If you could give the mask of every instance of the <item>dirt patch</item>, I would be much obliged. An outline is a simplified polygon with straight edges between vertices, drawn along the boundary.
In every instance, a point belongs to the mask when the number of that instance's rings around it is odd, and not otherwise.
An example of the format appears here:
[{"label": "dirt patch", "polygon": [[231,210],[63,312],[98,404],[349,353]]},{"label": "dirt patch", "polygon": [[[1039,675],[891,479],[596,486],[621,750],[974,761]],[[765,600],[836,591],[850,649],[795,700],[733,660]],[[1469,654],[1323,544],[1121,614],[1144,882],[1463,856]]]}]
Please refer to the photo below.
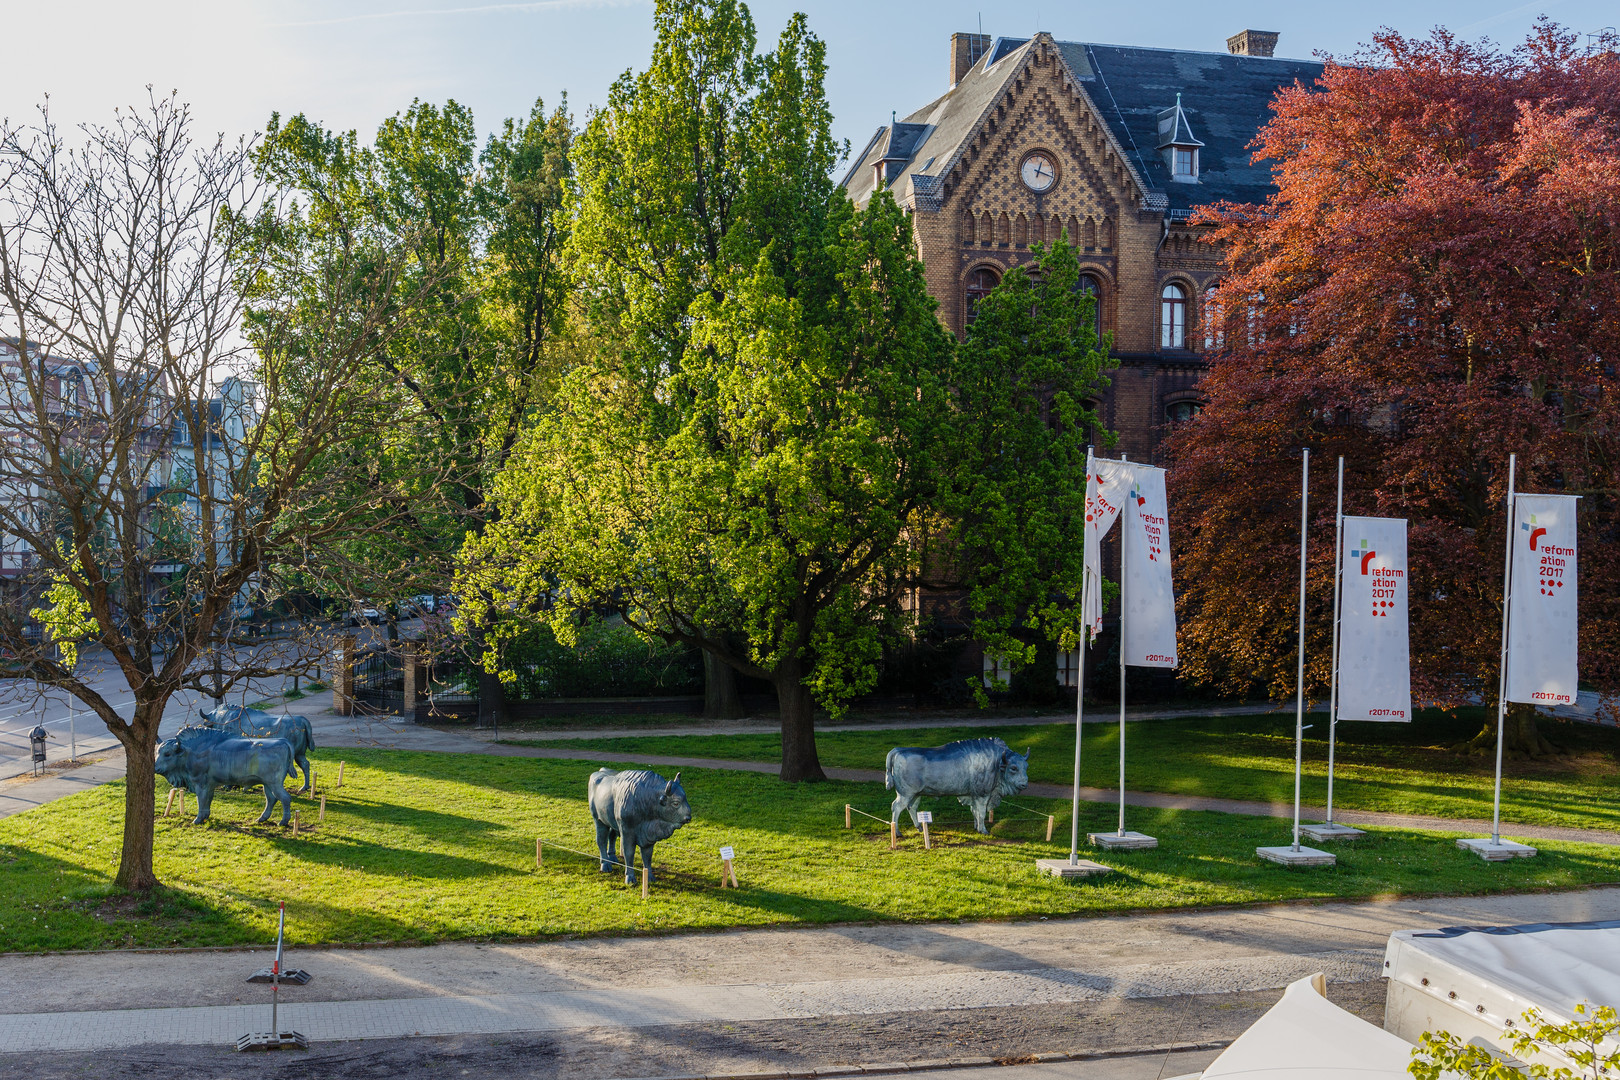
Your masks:
[{"label": "dirt patch", "polygon": [[103,755],[82,757],[75,759],[50,762],[43,766],[37,774],[32,772],[19,774],[4,781],[4,786],[21,785],[53,778],[107,760],[107,755]]}]

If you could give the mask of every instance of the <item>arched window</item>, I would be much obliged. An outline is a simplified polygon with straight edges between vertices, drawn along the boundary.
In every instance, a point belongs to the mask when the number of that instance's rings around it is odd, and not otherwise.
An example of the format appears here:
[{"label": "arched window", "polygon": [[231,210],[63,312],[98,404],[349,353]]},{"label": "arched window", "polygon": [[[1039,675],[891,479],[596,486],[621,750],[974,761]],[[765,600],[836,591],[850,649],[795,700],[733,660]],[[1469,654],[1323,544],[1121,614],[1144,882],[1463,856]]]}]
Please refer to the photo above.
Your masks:
[{"label": "arched window", "polygon": [[1021,213],[1016,217],[1014,240],[1015,244],[1020,247],[1027,246],[1030,241],[1029,223],[1027,217]]},{"label": "arched window", "polygon": [[1116,246],[1116,222],[1111,218],[1105,217],[1102,222],[1101,245],[1103,251],[1110,251]]},{"label": "arched window", "polygon": [[971,325],[976,317],[976,309],[980,301],[991,292],[999,281],[999,276],[992,268],[980,267],[970,272],[966,281],[965,296],[965,312],[964,325]]},{"label": "arched window", "polygon": [[1172,424],[1186,423],[1196,417],[1201,410],[1201,405],[1197,401],[1189,400],[1180,400],[1169,403],[1166,407],[1166,420]]},{"label": "arched window", "polygon": [[1091,251],[1095,249],[1097,242],[1097,236],[1096,223],[1094,218],[1088,217],[1085,222],[1084,237],[1084,250]]},{"label": "arched window", "polygon": [[1164,286],[1161,293],[1161,348],[1172,349],[1185,349],[1186,315],[1186,295],[1184,290],[1179,284],[1171,283]]},{"label": "arched window", "polygon": [[997,220],[996,235],[996,242],[1000,245],[1007,245],[1010,241],[1010,219],[1004,211]]},{"label": "arched window", "polygon": [[975,217],[971,211],[965,211],[962,219],[961,234],[961,242],[969,246],[975,242],[976,221]]},{"label": "arched window", "polygon": [[1095,276],[1090,274],[1081,274],[1078,279],[1076,286],[1077,291],[1093,299],[1094,305],[1092,316],[1092,329],[1097,339],[1101,337],[1101,320],[1102,298],[1101,284]]}]

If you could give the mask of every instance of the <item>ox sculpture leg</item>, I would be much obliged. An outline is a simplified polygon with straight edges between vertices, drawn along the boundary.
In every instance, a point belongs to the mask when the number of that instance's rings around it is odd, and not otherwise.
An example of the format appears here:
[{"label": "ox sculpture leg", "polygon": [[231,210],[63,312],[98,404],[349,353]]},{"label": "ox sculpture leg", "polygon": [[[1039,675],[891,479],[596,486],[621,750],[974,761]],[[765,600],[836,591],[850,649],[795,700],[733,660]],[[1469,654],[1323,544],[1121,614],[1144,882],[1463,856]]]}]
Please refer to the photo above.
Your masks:
[{"label": "ox sculpture leg", "polygon": [[[299,748],[294,756],[295,764],[302,769],[303,777],[303,786],[297,793],[302,794],[311,792],[311,777],[310,766],[305,749]],[[297,775],[296,770],[290,770],[288,774],[296,779]]]},{"label": "ox sculpture leg", "polygon": [[597,843],[600,859],[600,873],[610,873],[617,861],[615,849],[617,834],[609,825],[599,820],[596,823]]},{"label": "ox sculpture leg", "polygon": [[270,819],[275,803],[279,801],[282,806],[283,812],[280,824],[284,827],[289,824],[291,816],[291,798],[280,778],[266,777],[264,784],[265,804],[263,812],[256,823],[262,824]]},{"label": "ox sculpture leg", "polygon": [[891,807],[891,828],[898,832],[898,822],[903,811],[909,811],[915,827],[916,823],[915,817],[918,799],[916,796],[910,795],[898,790]]},{"label": "ox sculpture leg", "polygon": [[198,807],[197,815],[194,820],[194,824],[201,825],[207,821],[211,813],[211,804],[214,793],[214,786],[210,784],[205,784],[196,792]]},{"label": "ox sculpture leg", "polygon": [[635,849],[630,834],[625,831],[621,820],[616,831],[622,841],[622,851],[626,885],[632,885],[636,883],[634,866],[635,858]]}]

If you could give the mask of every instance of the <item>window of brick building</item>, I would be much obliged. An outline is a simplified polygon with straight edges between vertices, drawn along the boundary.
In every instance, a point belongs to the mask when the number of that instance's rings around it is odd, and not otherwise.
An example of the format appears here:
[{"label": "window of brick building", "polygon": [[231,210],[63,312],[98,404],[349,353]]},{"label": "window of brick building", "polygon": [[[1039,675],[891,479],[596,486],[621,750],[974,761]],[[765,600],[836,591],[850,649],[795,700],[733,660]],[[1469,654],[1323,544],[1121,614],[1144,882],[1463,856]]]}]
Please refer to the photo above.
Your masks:
[{"label": "window of brick building", "polygon": [[988,246],[993,240],[993,219],[991,214],[987,209],[982,216],[977,236],[980,243]]},{"label": "window of brick building", "polygon": [[961,242],[965,244],[971,244],[975,242],[976,219],[971,211],[964,211],[961,228]]},{"label": "window of brick building", "polygon": [[1027,246],[1030,242],[1030,235],[1029,222],[1026,216],[1021,213],[1017,217],[1015,223],[1015,242],[1018,247]]},{"label": "window of brick building", "polygon": [[1201,322],[1203,334],[1203,347],[1205,352],[1216,352],[1225,348],[1225,316],[1218,288],[1212,285],[1204,291],[1201,307]]},{"label": "window of brick building", "polygon": [[1103,251],[1111,251],[1116,243],[1116,224],[1113,219],[1105,217],[1102,222],[1101,239],[1101,247]]},{"label": "window of brick building", "polygon": [[1092,297],[1094,301],[1092,328],[1099,339],[1101,332],[1102,293],[1100,281],[1092,274],[1081,274],[1077,282],[1077,290],[1084,295]]},{"label": "window of brick building", "polygon": [[1185,291],[1180,285],[1172,283],[1164,286],[1161,295],[1161,348],[1172,349],[1185,349],[1186,315],[1187,302]]},{"label": "window of brick building", "polygon": [[983,267],[974,270],[968,275],[965,291],[965,325],[971,325],[976,316],[976,309],[980,301],[991,292],[999,281],[999,277],[994,270]]},{"label": "window of brick building", "polygon": [[1001,245],[1006,246],[1010,241],[1010,219],[1004,211],[997,220],[996,227],[996,242]]},{"label": "window of brick building", "polygon": [[1095,219],[1089,216],[1085,221],[1084,238],[1084,250],[1091,251],[1095,250],[1097,243],[1097,231]]},{"label": "window of brick building", "polygon": [[1168,404],[1166,408],[1166,419],[1172,424],[1178,424],[1185,423],[1195,418],[1201,410],[1201,405],[1197,401],[1189,400],[1180,400]]}]

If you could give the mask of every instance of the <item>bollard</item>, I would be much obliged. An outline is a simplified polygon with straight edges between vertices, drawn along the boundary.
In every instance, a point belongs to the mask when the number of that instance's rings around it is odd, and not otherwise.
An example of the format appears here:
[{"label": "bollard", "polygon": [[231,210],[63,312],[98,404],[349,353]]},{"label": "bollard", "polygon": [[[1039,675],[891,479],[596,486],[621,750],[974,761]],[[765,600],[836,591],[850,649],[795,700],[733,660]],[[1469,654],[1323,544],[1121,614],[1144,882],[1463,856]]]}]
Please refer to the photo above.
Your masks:
[{"label": "bollard", "polygon": [[178,789],[171,788],[166,801],[165,810],[163,814],[165,818],[170,816],[175,798],[176,793]]},{"label": "bollard", "polygon": [[920,822],[920,826],[923,837],[925,850],[931,849],[931,840],[929,830],[929,822],[925,820]]},{"label": "bollard", "polygon": [[537,838],[535,847],[536,855],[536,861],[537,869],[543,868],[543,863],[542,840]]},{"label": "bollard", "polygon": [[309,776],[310,792],[312,798],[317,794],[317,768],[312,764],[310,770]]},{"label": "bollard", "polygon": [[897,823],[891,819],[890,842],[890,850],[897,850],[898,844]]},{"label": "bollard", "polygon": [[1055,815],[1048,815],[1048,819],[1046,833],[1046,842],[1052,842],[1055,820]]},{"label": "bollard", "polygon": [[300,822],[298,813],[294,812],[292,819],[291,826],[292,831],[291,836],[295,838],[299,835]]},{"label": "bollard", "polygon": [[987,812],[987,824],[993,826],[994,822],[994,810],[990,808]]},{"label": "bollard", "polygon": [[641,885],[641,895],[644,900],[649,897],[649,872],[647,868],[643,867],[641,871],[642,876]]},{"label": "bollard", "polygon": [[339,788],[343,787],[343,774],[345,762],[341,760],[340,761],[337,781],[335,786]]},{"label": "bollard", "polygon": [[852,827],[852,819],[851,814],[852,808],[850,804],[846,804],[845,809],[845,823],[844,827],[848,829]]},{"label": "bollard", "polygon": [[324,822],[324,818],[326,805],[326,795],[323,793],[320,797],[320,805],[318,823]]},{"label": "bollard", "polygon": [[181,787],[178,793],[178,812],[180,817],[184,818],[186,814],[185,804],[187,790]]}]

